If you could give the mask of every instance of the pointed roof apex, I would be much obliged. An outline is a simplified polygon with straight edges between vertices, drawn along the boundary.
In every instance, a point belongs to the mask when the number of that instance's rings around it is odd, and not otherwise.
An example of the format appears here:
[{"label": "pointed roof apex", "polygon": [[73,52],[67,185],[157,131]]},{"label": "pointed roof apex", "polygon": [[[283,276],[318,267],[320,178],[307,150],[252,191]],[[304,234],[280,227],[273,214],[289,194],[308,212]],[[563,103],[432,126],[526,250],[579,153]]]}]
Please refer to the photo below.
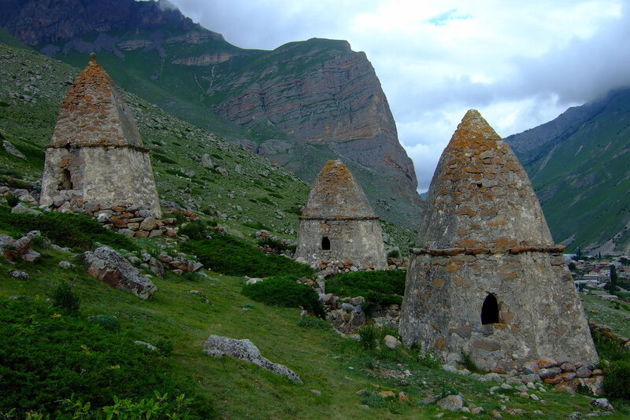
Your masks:
[{"label": "pointed roof apex", "polygon": [[449,146],[465,147],[478,146],[485,148],[491,146],[488,144],[482,144],[484,140],[490,140],[496,142],[502,139],[476,109],[470,109],[465,114],[452,137]]},{"label": "pointed roof apex", "polygon": [[76,78],[62,103],[54,133],[47,147],[94,147],[99,146],[110,147],[129,146],[143,148],[142,141],[133,117],[126,104],[121,93],[103,67],[96,62],[96,53],[90,53],[88,64]]},{"label": "pointed roof apex", "polygon": [[526,172],[506,142],[501,139],[477,110],[469,110],[461,121],[439,161],[429,191],[428,208],[421,226],[418,243],[427,248],[509,248],[517,246],[552,246],[553,242],[542,211]]},{"label": "pointed roof apex", "polygon": [[344,163],[340,160],[328,160],[317,177],[309,195],[308,201],[303,213],[302,219],[313,219],[327,218],[332,220],[337,219],[346,219],[377,218],[370,205],[362,189]]}]

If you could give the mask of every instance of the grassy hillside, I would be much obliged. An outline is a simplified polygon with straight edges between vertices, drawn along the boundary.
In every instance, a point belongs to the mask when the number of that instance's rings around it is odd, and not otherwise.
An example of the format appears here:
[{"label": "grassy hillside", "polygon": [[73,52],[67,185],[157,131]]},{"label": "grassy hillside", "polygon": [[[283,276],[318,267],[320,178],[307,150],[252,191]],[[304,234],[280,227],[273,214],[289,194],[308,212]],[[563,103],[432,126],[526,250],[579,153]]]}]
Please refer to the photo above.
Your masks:
[{"label": "grassy hillside", "polygon": [[[62,260],[76,261],[70,253],[37,247],[44,259],[36,264],[11,264],[0,258],[0,304],[16,298],[31,300],[47,309],[52,319],[70,317],[51,306],[49,300],[58,284],[65,280],[80,300],[79,320],[115,319],[120,328],[114,333],[101,333],[119,340],[138,340],[159,345],[168,350],[163,357],[155,360],[172,375],[172,380],[188,384],[188,395],[210,401],[219,417],[268,419],[429,418],[443,412],[437,405],[420,402],[430,396],[460,392],[468,402],[484,408],[486,414],[503,406],[532,413],[539,409],[543,418],[564,418],[577,411],[585,414],[592,411],[588,404],[590,397],[551,391],[529,390],[545,400],[540,402],[518,396],[516,389],[501,391],[507,398],[504,402],[489,390],[497,383],[483,383],[471,377],[448,373],[419,358],[415,350],[390,350],[381,344],[380,349],[366,350],[356,341],[342,338],[321,322],[301,322],[298,308],[271,307],[252,301],[241,294],[243,279],[209,272],[210,279],[199,275],[180,277],[169,272],[164,279],[153,279],[160,290],[150,301],[143,301],[127,293],[113,289],[87,275],[81,265],[69,270],[60,268],[57,263]],[[305,384],[298,385],[254,366],[228,357],[216,359],[202,353],[202,343],[211,334],[251,339],[268,359],[285,365],[299,374]],[[69,355],[79,359],[100,351],[93,341],[65,349]],[[31,274],[28,281],[7,278],[4,273],[15,269],[24,270]],[[621,418],[630,414],[621,402],[615,418]],[[138,246],[151,248],[151,240],[136,241]],[[381,391],[393,391],[394,398],[378,396]],[[446,412],[445,418],[462,418],[460,414]],[[397,398],[400,391],[407,395],[408,401]]]},{"label": "grassy hillside", "polygon": [[[208,217],[214,218],[222,224],[248,235],[259,229],[267,229],[281,236],[295,238],[301,206],[306,203],[309,187],[289,171],[272,164],[263,157],[252,154],[224,140],[222,136],[178,119],[133,94],[126,93],[127,102],[135,112],[138,125],[146,147],[150,149],[159,193],[162,200],[172,201]],[[0,142],[7,140],[24,153],[26,160],[17,159],[0,147],[0,179],[10,177],[38,186],[44,160],[43,147],[52,134],[59,105],[78,70],[56,60],[50,59],[32,50],[15,48],[0,42]],[[406,251],[413,235],[407,230],[387,223],[391,246],[397,246]],[[325,160],[334,156],[323,153],[318,155],[305,154],[304,159],[311,158],[322,165]],[[216,169],[204,168],[201,162],[204,154],[208,154]],[[229,176],[223,176],[217,172],[216,167],[226,168]],[[319,170],[319,165],[312,164],[313,171]]]},{"label": "grassy hillside", "polygon": [[[170,116],[157,107],[129,93],[126,100],[136,112],[137,120],[145,144],[151,151],[153,165],[161,198],[219,219],[223,223],[243,228],[243,224],[263,225],[280,234],[292,234],[298,225],[295,210],[304,204],[309,187],[287,171],[273,166],[263,158],[251,154],[224,141],[220,137]],[[51,136],[60,103],[77,70],[55,60],[49,59],[33,51],[15,49],[0,43],[0,135],[27,155],[27,160],[19,160],[0,148],[0,170],[5,178],[9,176],[34,184],[39,182],[44,159],[43,146]],[[229,175],[225,177],[213,170],[204,168],[201,164],[203,154],[208,154],[216,166],[225,168]]]},{"label": "grassy hillside", "polygon": [[611,94],[597,103],[583,106],[590,112],[567,111],[566,116],[560,116],[554,127],[541,126],[510,138],[534,185],[555,240],[569,245],[569,250],[593,250],[597,247],[604,253],[613,251],[630,254],[630,174],[627,163],[630,156],[630,90],[622,90]]}]

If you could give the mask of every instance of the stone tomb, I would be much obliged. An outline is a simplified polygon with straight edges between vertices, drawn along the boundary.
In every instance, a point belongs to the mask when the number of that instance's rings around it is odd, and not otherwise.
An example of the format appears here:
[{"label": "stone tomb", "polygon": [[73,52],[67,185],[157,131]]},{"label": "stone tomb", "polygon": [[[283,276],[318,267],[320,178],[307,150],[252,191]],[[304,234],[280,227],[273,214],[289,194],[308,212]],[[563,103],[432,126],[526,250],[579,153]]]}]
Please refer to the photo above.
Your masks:
[{"label": "stone tomb", "polygon": [[301,258],[314,267],[319,267],[322,262],[334,260],[350,260],[353,266],[362,269],[386,269],[386,258],[379,219],[372,210],[363,191],[347,167],[339,160],[331,160],[326,163],[319,174],[309,195],[308,201],[300,220],[296,258]]},{"label": "stone tomb", "polygon": [[94,203],[103,207],[120,206],[135,206],[150,211],[153,217],[161,217],[161,212],[148,149],[144,147],[134,120],[114,82],[96,60],[96,54],[91,54],[88,66],[78,75],[62,104],[53,135],[46,149],[40,204],[54,208],[72,210],[75,201]]},{"label": "stone tomb", "polygon": [[466,114],[441,157],[430,187],[428,209],[419,232],[418,242],[422,248],[412,250],[400,320],[401,337],[407,346],[418,344],[425,350],[437,351],[447,362],[459,361],[466,353],[483,369],[507,371],[541,359],[593,363],[598,359],[575,287],[562,255],[563,247],[554,245],[541,208],[526,173],[507,143],[500,138],[476,110],[471,110]]}]

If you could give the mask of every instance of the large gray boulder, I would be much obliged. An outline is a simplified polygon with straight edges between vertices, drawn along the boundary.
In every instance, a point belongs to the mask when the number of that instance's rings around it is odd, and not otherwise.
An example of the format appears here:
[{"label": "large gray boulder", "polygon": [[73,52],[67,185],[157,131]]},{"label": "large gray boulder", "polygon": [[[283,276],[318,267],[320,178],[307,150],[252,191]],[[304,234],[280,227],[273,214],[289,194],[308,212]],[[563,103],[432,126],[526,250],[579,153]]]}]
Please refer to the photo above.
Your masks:
[{"label": "large gray boulder", "polygon": [[252,363],[279,375],[286,377],[296,383],[303,384],[301,378],[294,372],[283,365],[271,362],[261,354],[259,349],[248,339],[244,339],[240,340],[216,335],[211,335],[204,343],[204,353],[216,357],[220,357],[227,355]]},{"label": "large gray boulder", "polygon": [[142,299],[148,299],[157,291],[157,287],[152,283],[149,277],[143,274],[113,249],[103,246],[92,252],[88,251],[83,254],[83,258],[89,274],[106,283],[113,287],[130,292]]}]

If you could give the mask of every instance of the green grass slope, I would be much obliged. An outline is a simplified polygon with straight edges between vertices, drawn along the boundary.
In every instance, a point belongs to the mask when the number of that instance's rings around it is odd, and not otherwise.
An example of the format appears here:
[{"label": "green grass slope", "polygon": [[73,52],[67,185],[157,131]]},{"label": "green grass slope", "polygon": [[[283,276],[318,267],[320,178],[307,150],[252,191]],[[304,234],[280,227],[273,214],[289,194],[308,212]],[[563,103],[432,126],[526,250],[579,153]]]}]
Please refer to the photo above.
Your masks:
[{"label": "green grass slope", "polygon": [[[249,233],[254,229],[245,225],[264,226],[280,235],[294,235],[298,221],[295,209],[305,204],[309,187],[287,171],[274,166],[264,158],[253,155],[225,141],[220,137],[189,123],[180,120],[132,94],[127,94],[126,99],[135,112],[139,128],[146,146],[150,149],[160,197],[221,220],[223,224],[232,225]],[[43,147],[51,136],[59,106],[77,70],[33,51],[14,48],[0,42],[0,140],[10,142],[25,154],[26,160],[17,159],[0,147],[0,177],[16,179],[36,185],[39,181],[44,161]],[[229,175],[225,177],[213,170],[204,168],[201,164],[203,154],[208,154],[216,166],[225,168]]]},{"label": "green grass slope", "polygon": [[[159,193],[162,200],[175,202],[247,235],[263,228],[285,237],[294,238],[298,227],[299,208],[306,203],[309,187],[289,171],[275,165],[263,157],[252,154],[224,140],[222,136],[176,118],[156,106],[132,94],[126,93],[126,100],[135,113],[137,122],[146,147],[150,149]],[[77,69],[28,49],[16,48],[0,42],[0,143],[7,140],[25,154],[26,160],[17,159],[0,146],[0,181],[38,185],[44,161],[43,147],[52,135],[59,105],[78,71]],[[391,244],[406,251],[413,233],[405,229],[385,223]],[[215,166],[224,168],[229,172],[227,177],[220,175],[216,170],[203,168],[201,161],[204,154],[209,155]],[[319,156],[322,164],[328,158],[334,158],[332,154],[306,154],[304,158]]]},{"label": "green grass slope", "polygon": [[[554,130],[547,126],[541,126],[520,135],[511,136],[507,140],[516,146],[515,150],[528,172],[541,203],[555,240],[569,245],[569,249],[574,251],[578,249],[589,250],[599,249],[602,253],[613,252],[630,253],[630,173],[628,166],[630,155],[630,89],[611,93],[595,105],[584,105],[592,112],[584,113],[572,111],[565,122],[560,116]],[[576,118],[578,123],[572,124]]]},{"label": "green grass slope", "polygon": [[[9,263],[0,257],[0,305],[10,299],[31,299],[45,307],[58,284],[65,280],[80,300],[79,320],[109,319],[116,318],[120,327],[117,332],[104,334],[126,346],[135,339],[159,345],[167,350],[162,358],[155,359],[155,365],[167,370],[173,381],[187,385],[187,395],[211,402],[212,411],[206,414],[209,419],[214,411],[219,417],[229,419],[359,419],[430,418],[443,412],[437,405],[421,403],[427,397],[460,392],[468,402],[484,408],[487,414],[503,405],[531,413],[540,409],[544,418],[561,419],[576,411],[585,414],[593,410],[588,404],[591,398],[579,394],[574,396],[546,388],[545,392],[531,391],[546,401],[540,402],[520,397],[515,389],[501,391],[508,399],[504,402],[489,391],[496,383],[482,383],[470,377],[448,373],[419,359],[416,350],[391,350],[384,346],[371,350],[364,349],[359,342],[342,338],[322,323],[300,321],[299,309],[269,306],[250,300],[241,294],[243,279],[210,272],[211,280],[200,276],[176,276],[169,272],[164,279],[154,279],[159,290],[150,301],[143,301],[130,294],[112,288],[87,275],[81,264],[70,270],[59,268],[58,261],[74,259],[70,253],[38,247],[44,258],[37,264]],[[211,334],[250,339],[259,347],[264,356],[295,371],[305,383],[300,386],[255,366],[228,357],[216,359],[202,353],[202,343]],[[70,345],[65,349],[70,359],[82,364],[96,352],[105,352],[93,342],[80,343],[69,340]],[[49,321],[31,326],[46,325],[39,333],[45,338],[51,322],[70,316],[51,307]],[[14,269],[25,270],[31,275],[28,281],[9,278],[5,273]],[[629,407],[615,400],[618,412],[611,419],[630,415]],[[446,412],[443,418],[461,418],[462,414]],[[394,398],[378,396],[383,391],[393,391]],[[69,398],[60,386],[59,402]],[[136,401],[137,390],[130,388],[130,400]],[[120,363],[110,369],[124,369],[128,364]],[[407,395],[408,401],[397,398],[401,392]],[[149,241],[137,242],[145,247]],[[488,414],[479,417],[490,418]]]}]

